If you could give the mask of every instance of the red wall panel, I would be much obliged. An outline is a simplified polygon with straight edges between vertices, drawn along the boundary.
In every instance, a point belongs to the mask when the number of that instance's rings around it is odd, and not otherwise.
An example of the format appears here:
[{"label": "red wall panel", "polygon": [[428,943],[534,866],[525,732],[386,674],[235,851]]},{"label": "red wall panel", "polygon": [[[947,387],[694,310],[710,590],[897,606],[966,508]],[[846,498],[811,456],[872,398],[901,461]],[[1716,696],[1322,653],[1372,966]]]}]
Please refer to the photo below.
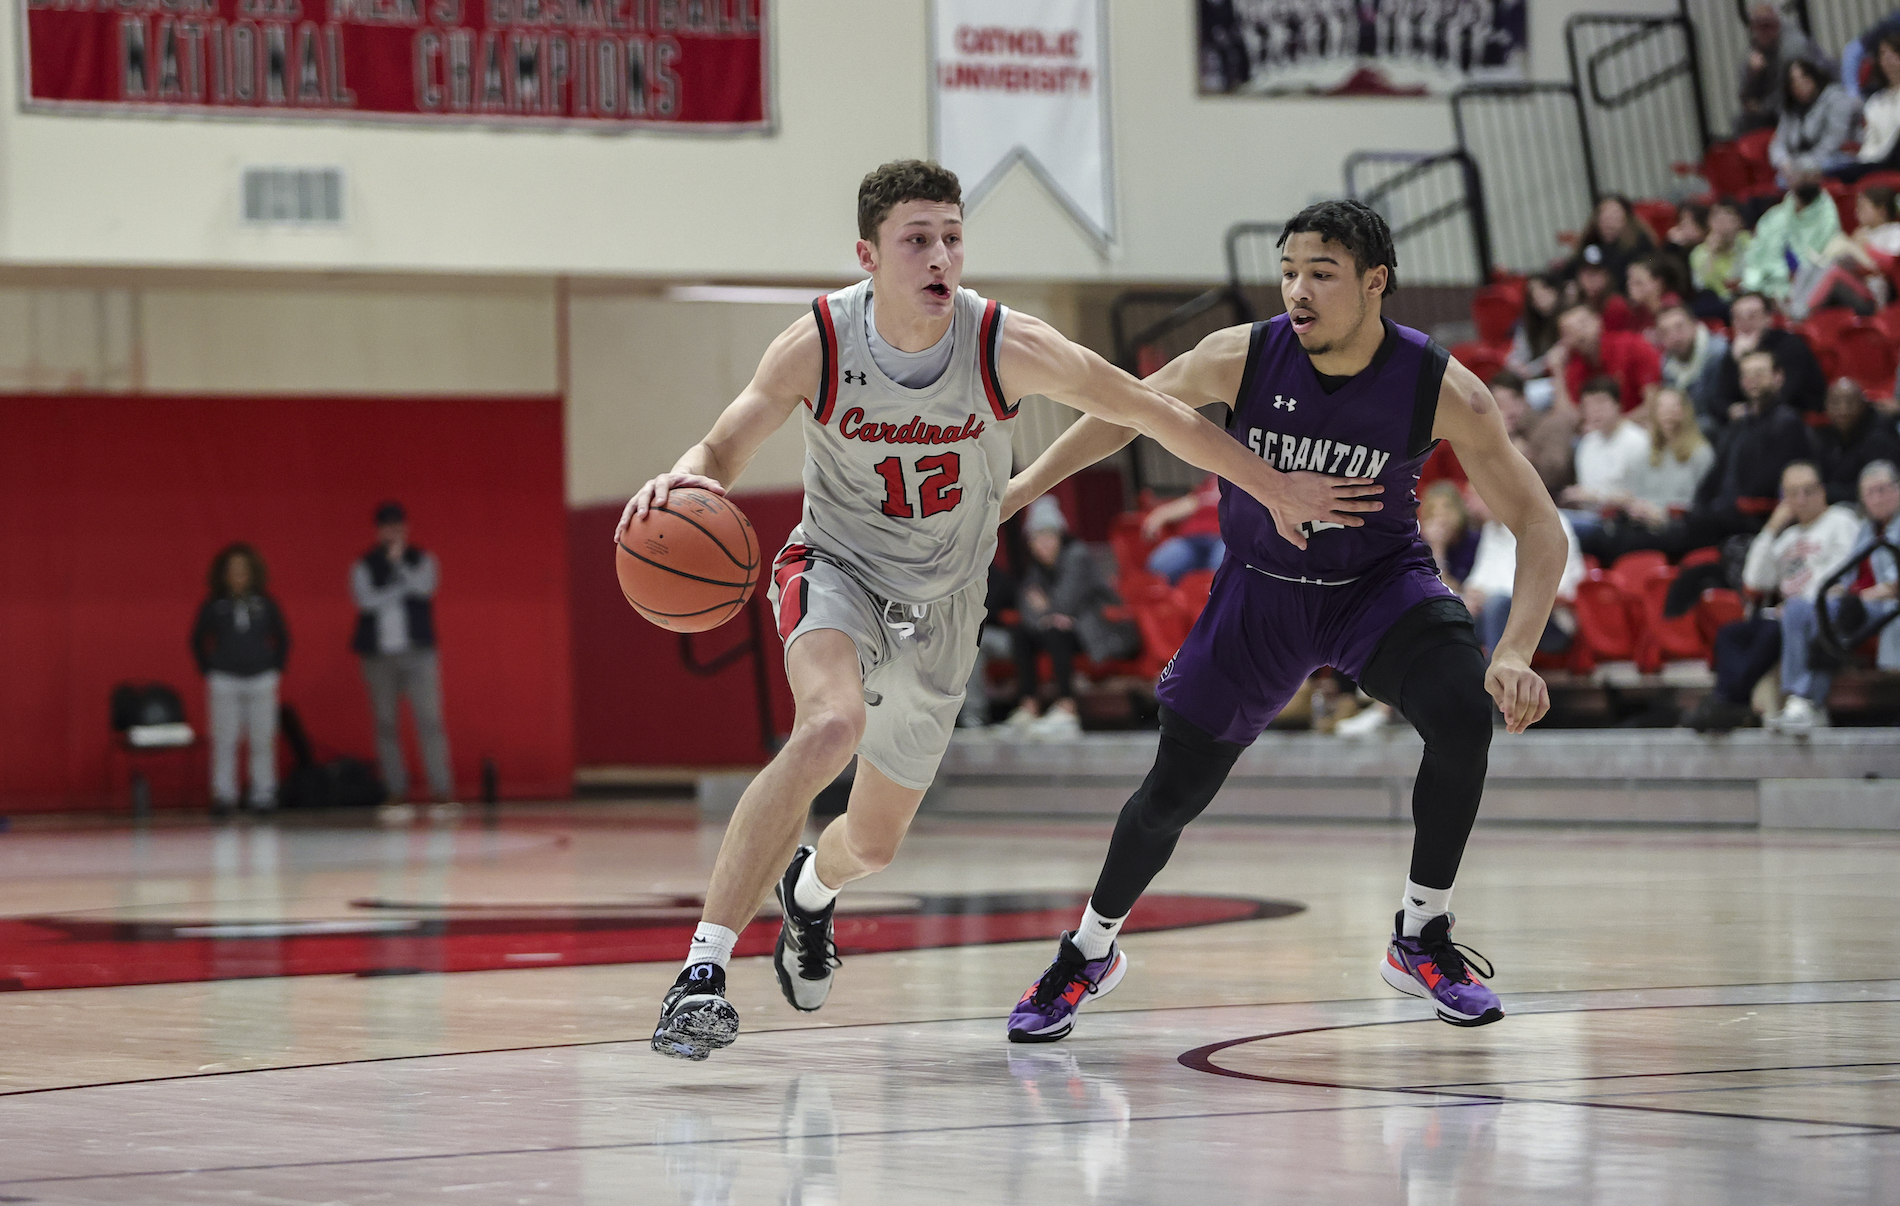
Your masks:
[{"label": "red wall panel", "polygon": [[[714,766],[763,764],[752,664],[743,658],[709,678],[689,673],[680,655],[680,636],[642,620],[625,601],[616,580],[611,537],[622,505],[576,509],[569,514],[572,627],[575,650],[575,746],[580,765]],[[766,560],[752,606],[758,609],[776,733],[790,732],[793,702],[783,669],[783,652],[763,599],[771,561],[799,519],[802,491],[736,492],[733,499],[754,525]],[[749,636],[743,615],[713,631],[692,637],[697,657],[705,663]]]},{"label": "red wall panel", "polygon": [[250,540],[265,557],[294,641],[283,696],[298,707],[319,749],[372,756],[371,719],[356,660],[347,648],[355,615],[347,590],[348,567],[374,539],[370,513],[380,498],[401,498],[410,510],[413,541],[440,557],[443,581],[437,603],[447,721],[459,789],[472,795],[484,756],[495,759],[505,796],[567,795],[573,766],[572,689],[561,403],[558,399],[0,397],[0,806],[10,811],[101,806],[108,796],[108,690],[122,679],[157,679],[177,685],[202,732],[205,697],[186,645],[211,556],[229,540]]}]

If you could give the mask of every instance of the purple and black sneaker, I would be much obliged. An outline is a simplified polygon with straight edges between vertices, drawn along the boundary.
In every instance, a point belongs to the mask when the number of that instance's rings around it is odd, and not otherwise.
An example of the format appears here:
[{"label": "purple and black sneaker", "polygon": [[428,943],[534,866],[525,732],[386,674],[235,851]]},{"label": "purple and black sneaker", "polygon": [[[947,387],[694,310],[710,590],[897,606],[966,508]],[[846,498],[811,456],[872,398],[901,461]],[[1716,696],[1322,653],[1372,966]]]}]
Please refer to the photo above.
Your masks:
[{"label": "purple and black sneaker", "polygon": [[[1403,937],[1403,910],[1396,915],[1394,935],[1379,971],[1387,983],[1399,992],[1433,1001],[1440,1020],[1458,1026],[1475,1027],[1501,1020],[1504,1015],[1496,994],[1476,978],[1495,976],[1494,968],[1481,954],[1449,939],[1453,916],[1447,913],[1431,919],[1416,938]],[[1470,964],[1479,965],[1481,973]]]},{"label": "purple and black sneaker", "polygon": [[1047,1043],[1067,1037],[1073,1027],[1075,1016],[1085,1001],[1105,995],[1122,980],[1129,963],[1117,944],[1112,944],[1106,957],[1088,961],[1073,941],[1073,932],[1062,933],[1056,958],[1038,981],[1019,1000],[1008,1021],[1008,1040],[1017,1043]]}]

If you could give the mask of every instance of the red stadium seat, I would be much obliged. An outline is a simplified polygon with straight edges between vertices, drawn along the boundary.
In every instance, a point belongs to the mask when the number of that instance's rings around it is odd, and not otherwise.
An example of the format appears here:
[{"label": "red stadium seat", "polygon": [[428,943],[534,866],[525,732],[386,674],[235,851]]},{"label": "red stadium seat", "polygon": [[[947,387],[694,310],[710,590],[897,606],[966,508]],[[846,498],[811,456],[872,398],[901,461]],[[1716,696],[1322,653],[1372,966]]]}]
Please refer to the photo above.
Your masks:
[{"label": "red stadium seat", "polygon": [[1830,179],[1825,182],[1826,187],[1836,206],[1842,231],[1850,234],[1858,225],[1856,210],[1857,198],[1857,191],[1855,187],[1846,185]]},{"label": "red stadium seat", "polygon": [[1657,568],[1666,568],[1668,564],[1666,555],[1660,551],[1648,550],[1640,550],[1627,553],[1617,559],[1604,576],[1633,597],[1640,595],[1644,584]]},{"label": "red stadium seat", "polygon": [[1704,591],[1693,613],[1703,638],[1711,651],[1710,656],[1712,661],[1715,635],[1723,626],[1743,619],[1744,607],[1741,597],[1736,591],[1724,588],[1711,588]]},{"label": "red stadium seat", "polygon": [[1639,638],[1636,662],[1644,673],[1655,673],[1666,661],[1707,660],[1713,649],[1704,638],[1694,610],[1672,619],[1663,615],[1666,597],[1679,572],[1676,566],[1662,565],[1653,567],[1641,583],[1640,594],[1644,626]]},{"label": "red stadium seat", "polygon": [[1578,626],[1574,642],[1575,664],[1585,673],[1599,661],[1635,659],[1640,630],[1640,611],[1631,596],[1598,570],[1588,575],[1578,584],[1574,608]]},{"label": "red stadium seat", "polygon": [[1900,344],[1900,302],[1887,307],[1875,315],[1870,321],[1896,344]]},{"label": "red stadium seat", "polygon": [[1684,569],[1698,565],[1719,563],[1722,556],[1720,548],[1716,547],[1706,547],[1689,551],[1680,558],[1678,565]]},{"label": "red stadium seat", "polygon": [[1795,328],[1807,340],[1812,348],[1822,342],[1833,342],[1843,330],[1854,323],[1856,316],[1852,310],[1844,307],[1836,306],[1812,311],[1806,322]]},{"label": "red stadium seat", "polygon": [[1479,343],[1508,350],[1512,343],[1513,333],[1522,311],[1522,293],[1499,285],[1490,285],[1479,289],[1472,301],[1471,312]]},{"label": "red stadium seat", "polygon": [[1470,341],[1454,345],[1450,350],[1452,356],[1469,369],[1482,381],[1487,381],[1503,369],[1507,358],[1507,349],[1503,349],[1477,341]]},{"label": "red stadium seat", "polygon": [[1750,165],[1733,142],[1722,142],[1710,146],[1700,163],[1699,174],[1709,183],[1711,192],[1718,196],[1738,196],[1749,188],[1753,181]]},{"label": "red stadium seat", "polygon": [[1143,513],[1126,512],[1116,516],[1109,532],[1109,543],[1118,567],[1118,577],[1126,578],[1135,573],[1146,573],[1147,558],[1152,546],[1141,533]]},{"label": "red stadium seat", "polygon": [[1871,398],[1883,399],[1893,397],[1896,368],[1900,363],[1900,352],[1892,338],[1879,325],[1860,319],[1840,332],[1835,344],[1839,352],[1839,373],[1857,382]]},{"label": "red stadium seat", "polygon": [[1653,233],[1658,244],[1666,244],[1669,232],[1676,222],[1677,208],[1674,203],[1657,199],[1634,201],[1633,208],[1636,214]]},{"label": "red stadium seat", "polygon": [[1773,140],[1775,130],[1770,128],[1753,131],[1739,137],[1733,141],[1734,148],[1744,162],[1748,165],[1753,183],[1772,182],[1775,173],[1769,157],[1769,147]]}]

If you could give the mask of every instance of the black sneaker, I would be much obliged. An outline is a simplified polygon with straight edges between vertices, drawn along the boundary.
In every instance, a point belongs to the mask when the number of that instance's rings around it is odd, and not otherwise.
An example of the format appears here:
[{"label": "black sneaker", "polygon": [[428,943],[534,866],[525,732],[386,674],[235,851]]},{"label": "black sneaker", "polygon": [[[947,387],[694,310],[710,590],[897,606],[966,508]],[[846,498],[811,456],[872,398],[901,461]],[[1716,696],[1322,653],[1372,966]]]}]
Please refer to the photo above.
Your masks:
[{"label": "black sneaker", "polygon": [[671,1057],[699,1061],[705,1060],[714,1049],[731,1045],[736,1039],[739,1023],[737,1011],[725,998],[725,972],[714,963],[700,963],[684,968],[663,1000],[662,1014],[651,1041],[652,1050]]},{"label": "black sneaker", "polygon": [[783,918],[774,953],[774,966],[783,995],[794,1008],[804,1012],[817,1011],[827,999],[835,970],[842,965],[832,938],[835,901],[817,914],[798,908],[793,891],[806,861],[815,856],[815,847],[800,846],[774,890]]},{"label": "black sneaker", "polygon": [[1687,717],[1688,726],[1702,733],[1727,733],[1750,724],[1753,718],[1753,710],[1746,705],[1732,702],[1712,690]]}]

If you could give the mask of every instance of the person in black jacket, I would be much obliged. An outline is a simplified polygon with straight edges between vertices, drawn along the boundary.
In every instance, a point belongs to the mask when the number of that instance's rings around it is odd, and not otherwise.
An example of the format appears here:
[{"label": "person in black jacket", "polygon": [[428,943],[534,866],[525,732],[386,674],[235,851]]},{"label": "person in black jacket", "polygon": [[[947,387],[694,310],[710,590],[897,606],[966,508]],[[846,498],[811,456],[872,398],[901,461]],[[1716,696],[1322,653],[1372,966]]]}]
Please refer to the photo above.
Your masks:
[{"label": "person in black jacket", "polygon": [[1731,304],[1732,335],[1728,357],[1722,362],[1714,393],[1718,417],[1725,413],[1731,418],[1744,414],[1748,404],[1741,377],[1741,359],[1754,350],[1771,352],[1783,378],[1780,401],[1800,412],[1821,412],[1827,386],[1825,374],[1808,343],[1800,334],[1772,326],[1773,306],[1762,293],[1752,292],[1737,296]]},{"label": "person in black jacket", "polygon": [[1820,467],[1829,503],[1857,503],[1862,470],[1875,461],[1900,462],[1900,438],[1892,414],[1874,413],[1862,388],[1854,381],[1843,377],[1830,386],[1825,400],[1829,424],[1814,431],[1815,455]]},{"label": "person in black jacket", "polygon": [[276,807],[275,747],[279,682],[291,642],[281,610],[266,591],[267,569],[251,545],[236,542],[217,553],[208,571],[208,595],[198,612],[190,641],[194,658],[207,683],[212,759],[213,810],[222,815],[237,809],[239,801],[237,753],[240,740],[247,742],[249,755],[249,806],[263,812]]},{"label": "person in black jacket", "polygon": [[358,617],[351,648],[359,655],[374,715],[379,763],[390,800],[401,803],[408,792],[408,775],[398,735],[399,699],[407,696],[433,797],[441,803],[454,799],[450,756],[443,724],[433,605],[439,574],[436,557],[408,543],[407,513],[398,501],[381,503],[375,514],[377,543],[353,565],[350,582]]}]

